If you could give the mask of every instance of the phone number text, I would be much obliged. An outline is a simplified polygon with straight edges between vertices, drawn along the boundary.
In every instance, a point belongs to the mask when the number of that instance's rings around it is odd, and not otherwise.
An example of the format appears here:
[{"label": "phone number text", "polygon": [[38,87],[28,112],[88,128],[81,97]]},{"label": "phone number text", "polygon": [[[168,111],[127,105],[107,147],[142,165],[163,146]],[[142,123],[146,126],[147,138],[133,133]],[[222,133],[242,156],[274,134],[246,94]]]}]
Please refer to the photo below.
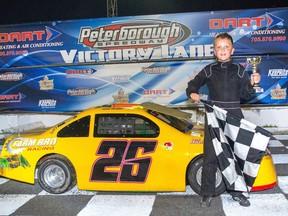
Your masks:
[{"label": "phone number text", "polygon": [[286,41],[286,36],[262,36],[258,37],[251,37],[251,42],[273,42]]}]

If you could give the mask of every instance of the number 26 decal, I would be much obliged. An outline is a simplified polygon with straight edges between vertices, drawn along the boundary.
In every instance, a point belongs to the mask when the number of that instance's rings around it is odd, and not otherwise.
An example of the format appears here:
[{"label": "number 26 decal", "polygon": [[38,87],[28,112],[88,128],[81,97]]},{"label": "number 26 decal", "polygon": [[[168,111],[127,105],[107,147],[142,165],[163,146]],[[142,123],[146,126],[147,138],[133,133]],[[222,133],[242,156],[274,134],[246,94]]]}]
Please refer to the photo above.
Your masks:
[{"label": "number 26 decal", "polygon": [[[96,160],[92,168],[92,173],[90,179],[92,181],[119,182],[145,182],[152,160],[151,156],[145,156],[145,154],[152,153],[154,152],[158,141],[132,141],[130,142],[126,140],[121,141],[109,140],[104,140],[100,145],[96,153],[100,158]],[[140,157],[136,155],[141,151]]]}]

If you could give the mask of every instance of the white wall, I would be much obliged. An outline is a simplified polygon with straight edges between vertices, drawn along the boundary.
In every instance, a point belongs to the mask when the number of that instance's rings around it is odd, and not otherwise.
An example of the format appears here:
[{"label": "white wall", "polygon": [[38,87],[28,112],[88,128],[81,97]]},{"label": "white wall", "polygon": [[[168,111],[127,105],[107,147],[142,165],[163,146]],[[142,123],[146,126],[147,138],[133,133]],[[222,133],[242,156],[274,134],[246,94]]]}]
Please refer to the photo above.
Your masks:
[{"label": "white wall", "polygon": [[70,117],[71,115],[49,114],[0,114],[0,139],[2,139],[11,134],[27,132],[32,131],[39,131],[39,132],[43,131],[48,128],[53,126],[62,121]]},{"label": "white wall", "polygon": [[286,106],[281,106],[279,107],[258,108],[254,108],[248,109],[247,108],[243,109],[243,112],[246,119],[258,125],[259,126],[263,127],[268,130],[275,133],[284,133],[288,134],[288,107]]},{"label": "white wall", "polygon": [[[48,128],[53,126],[58,123],[70,117],[73,114],[23,114],[0,114],[0,139],[4,138],[8,135],[14,133],[21,133],[33,130],[34,131],[43,131]],[[252,122],[259,126],[263,127],[268,130],[274,133],[288,133],[288,106],[280,106],[278,107],[266,107],[248,108],[246,107],[242,109],[245,117],[247,120]],[[193,113],[192,121],[204,122],[203,113],[204,115],[203,109],[201,109],[197,112],[185,109],[185,111]]]}]

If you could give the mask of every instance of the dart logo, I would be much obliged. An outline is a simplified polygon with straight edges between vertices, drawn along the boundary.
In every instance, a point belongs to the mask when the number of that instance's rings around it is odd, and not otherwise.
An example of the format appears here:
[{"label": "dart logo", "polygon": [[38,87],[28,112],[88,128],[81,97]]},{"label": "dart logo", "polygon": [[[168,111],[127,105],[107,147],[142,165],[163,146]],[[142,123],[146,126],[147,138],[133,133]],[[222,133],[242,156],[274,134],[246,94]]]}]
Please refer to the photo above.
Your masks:
[{"label": "dart logo", "polygon": [[21,102],[21,100],[22,100],[27,96],[21,93],[15,93],[17,94],[12,94],[0,95],[0,103],[10,103]]},{"label": "dart logo", "polygon": [[283,22],[284,20],[270,13],[266,13],[266,15],[265,16],[255,17],[249,17],[235,18],[215,19],[210,19],[209,22],[209,28],[212,29],[225,29],[243,27],[250,27],[254,26],[258,27],[262,27],[266,26],[267,29],[270,29],[277,25],[278,26],[283,26]]},{"label": "dart logo", "polygon": [[35,41],[40,41],[45,40],[45,42],[49,42],[60,36],[62,33],[58,31],[47,26],[46,25],[45,30],[25,31],[21,32],[1,33],[0,34],[0,43],[16,42]]},{"label": "dart logo", "polygon": [[58,31],[47,26],[46,27],[46,35],[47,33],[46,38],[46,42],[49,42],[53,40],[62,34],[62,33]]},{"label": "dart logo", "polygon": [[166,97],[174,93],[175,91],[175,90],[168,88],[170,89],[160,89],[144,90],[143,95],[147,97],[148,95],[148,97],[151,96],[159,96],[163,97],[167,96]]}]

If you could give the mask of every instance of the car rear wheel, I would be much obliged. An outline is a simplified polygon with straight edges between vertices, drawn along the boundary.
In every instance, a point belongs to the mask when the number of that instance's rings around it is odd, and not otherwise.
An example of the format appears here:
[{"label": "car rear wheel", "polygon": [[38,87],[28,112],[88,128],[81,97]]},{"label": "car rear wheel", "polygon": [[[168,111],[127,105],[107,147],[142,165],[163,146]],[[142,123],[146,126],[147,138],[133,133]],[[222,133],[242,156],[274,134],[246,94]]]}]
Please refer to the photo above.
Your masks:
[{"label": "car rear wheel", "polygon": [[46,191],[50,193],[56,194],[60,194],[65,192],[69,190],[76,185],[76,178],[75,171],[72,165],[69,160],[64,157],[60,156],[49,156],[41,163],[38,169],[38,181],[41,187]]},{"label": "car rear wheel", "polygon": [[[201,195],[201,183],[202,171],[203,161],[203,157],[201,157],[191,163],[190,164],[188,168],[187,175],[188,180],[189,184],[193,191],[194,191],[198,194]],[[215,189],[215,196],[217,196],[223,193],[226,189],[220,170],[217,168],[216,176]]]}]

